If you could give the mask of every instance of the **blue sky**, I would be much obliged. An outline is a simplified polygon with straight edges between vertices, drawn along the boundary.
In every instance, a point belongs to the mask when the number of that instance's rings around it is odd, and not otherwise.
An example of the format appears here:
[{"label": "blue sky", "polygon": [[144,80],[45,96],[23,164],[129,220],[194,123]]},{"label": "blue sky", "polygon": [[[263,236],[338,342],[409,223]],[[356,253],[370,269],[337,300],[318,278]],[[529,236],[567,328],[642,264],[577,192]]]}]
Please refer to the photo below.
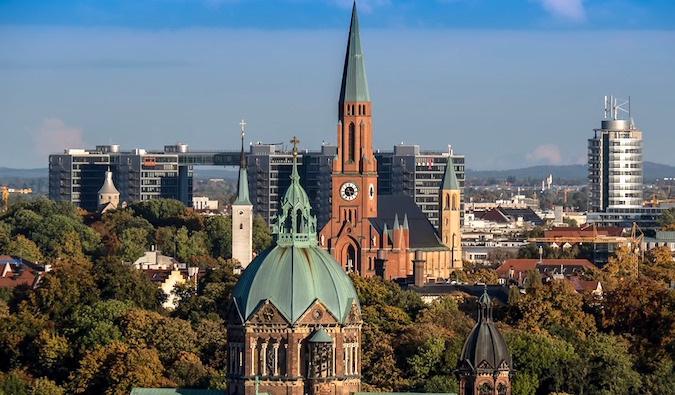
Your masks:
[{"label": "blue sky", "polygon": [[[351,0],[278,0],[0,1],[0,134],[3,146],[0,167],[46,167],[46,154],[66,148],[115,142],[128,149],[137,147],[155,149],[177,141],[187,142],[192,149],[237,148],[238,122],[244,116],[248,124],[247,140],[274,142],[298,134],[305,148],[317,148],[322,141],[335,141],[336,106],[351,6]],[[448,144],[467,157],[468,167],[476,169],[513,168],[538,164],[585,163],[586,141],[603,116],[603,95],[631,96],[634,122],[644,131],[645,159],[675,165],[672,155],[672,110],[675,106],[675,2],[622,0],[426,0],[408,1],[366,0],[357,2],[373,109],[374,148],[387,149],[400,142],[418,144],[424,149],[445,149]]]}]

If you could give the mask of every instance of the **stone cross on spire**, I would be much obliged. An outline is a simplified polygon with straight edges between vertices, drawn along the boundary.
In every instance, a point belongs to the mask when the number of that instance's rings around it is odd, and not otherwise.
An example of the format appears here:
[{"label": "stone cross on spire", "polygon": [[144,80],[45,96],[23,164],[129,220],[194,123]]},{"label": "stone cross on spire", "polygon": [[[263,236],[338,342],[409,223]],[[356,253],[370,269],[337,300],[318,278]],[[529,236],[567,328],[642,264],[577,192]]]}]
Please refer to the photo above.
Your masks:
[{"label": "stone cross on spire", "polygon": [[243,139],[245,132],[245,126],[246,124],[243,118],[242,119],[240,123],[239,123],[241,126],[241,133],[242,139]]},{"label": "stone cross on spire", "polygon": [[289,141],[293,144],[293,156],[296,157],[297,157],[297,145],[300,141],[296,136],[292,136],[294,137]]}]

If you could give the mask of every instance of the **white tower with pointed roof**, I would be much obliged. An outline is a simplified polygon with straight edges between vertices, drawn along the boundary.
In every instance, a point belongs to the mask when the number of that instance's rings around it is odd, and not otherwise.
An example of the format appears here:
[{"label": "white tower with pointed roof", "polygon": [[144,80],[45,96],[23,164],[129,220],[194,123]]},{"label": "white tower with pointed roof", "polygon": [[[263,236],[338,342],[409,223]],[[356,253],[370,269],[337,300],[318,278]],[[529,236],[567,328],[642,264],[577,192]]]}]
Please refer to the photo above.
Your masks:
[{"label": "white tower with pointed roof", "polygon": [[112,209],[116,209],[119,204],[120,194],[114,185],[112,177],[113,173],[108,169],[105,174],[105,180],[103,185],[99,191],[97,197],[97,206],[100,212],[104,212]]},{"label": "white tower with pointed roof", "polygon": [[251,202],[250,202],[246,167],[247,167],[244,151],[244,127],[246,123],[242,120],[240,123],[241,127],[241,135],[242,143],[241,147],[240,164],[237,197],[232,206],[232,258],[238,261],[241,265],[244,270],[252,260],[253,249],[252,246],[252,233],[253,207]]}]

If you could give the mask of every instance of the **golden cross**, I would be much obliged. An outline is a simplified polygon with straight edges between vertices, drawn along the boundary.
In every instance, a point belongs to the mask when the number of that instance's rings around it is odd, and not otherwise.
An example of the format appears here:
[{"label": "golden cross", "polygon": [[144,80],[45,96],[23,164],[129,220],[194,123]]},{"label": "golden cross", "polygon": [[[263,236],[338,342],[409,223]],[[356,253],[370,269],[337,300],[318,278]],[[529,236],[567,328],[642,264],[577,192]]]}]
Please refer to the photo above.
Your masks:
[{"label": "golden cross", "polygon": [[294,157],[297,156],[297,144],[301,141],[299,140],[298,140],[296,136],[292,136],[294,137],[289,141],[293,144],[293,155]]}]

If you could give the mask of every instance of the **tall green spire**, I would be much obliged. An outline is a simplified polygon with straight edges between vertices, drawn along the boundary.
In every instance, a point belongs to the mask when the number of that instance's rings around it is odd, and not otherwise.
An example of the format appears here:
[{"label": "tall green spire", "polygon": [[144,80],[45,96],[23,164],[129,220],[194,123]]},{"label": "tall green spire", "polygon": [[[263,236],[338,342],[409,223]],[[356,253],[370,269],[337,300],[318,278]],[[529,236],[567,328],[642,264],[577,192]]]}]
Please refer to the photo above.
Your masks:
[{"label": "tall green spire", "polygon": [[446,166],[441,186],[441,190],[458,190],[460,189],[458,180],[456,174],[454,170],[454,166],[451,158],[449,156],[448,160],[448,164]]},{"label": "tall green spire", "polygon": [[300,141],[294,136],[290,142],[293,143],[293,163],[292,172],[290,177],[291,183],[284,195],[281,201],[280,215],[273,220],[272,231],[279,246],[290,246],[305,247],[317,245],[317,217],[310,215],[311,207],[307,193],[300,184],[300,178],[297,169],[297,144]]},{"label": "tall green spire", "polygon": [[239,206],[243,205],[250,206],[252,205],[249,198],[249,192],[247,176],[247,167],[244,150],[244,127],[246,123],[245,123],[243,119],[240,123],[241,127],[241,145],[240,164],[237,195],[236,199],[233,203],[233,206]]},{"label": "tall green spire", "polygon": [[354,2],[347,48],[343,73],[339,103],[342,104],[346,102],[370,102],[366,73],[361,44],[357,13],[356,2]]}]

